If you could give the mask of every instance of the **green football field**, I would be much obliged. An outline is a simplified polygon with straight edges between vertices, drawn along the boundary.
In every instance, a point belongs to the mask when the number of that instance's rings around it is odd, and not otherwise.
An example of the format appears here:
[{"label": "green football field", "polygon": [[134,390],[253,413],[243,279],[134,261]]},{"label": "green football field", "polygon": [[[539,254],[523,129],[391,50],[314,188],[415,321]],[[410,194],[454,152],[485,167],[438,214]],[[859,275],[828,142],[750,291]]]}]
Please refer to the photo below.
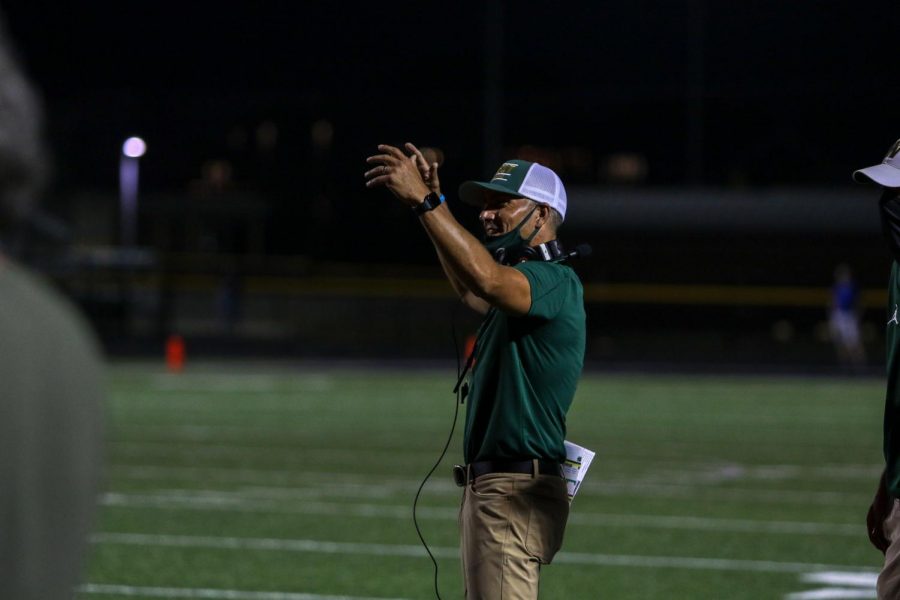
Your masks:
[{"label": "green football field", "polygon": [[[419,542],[412,521],[412,497],[446,440],[454,411],[453,370],[345,368],[304,365],[249,365],[236,363],[192,365],[182,374],[167,374],[161,365],[118,364],[110,368],[110,397],[107,415],[107,466],[87,571],[77,598],[216,598],[240,600],[433,599],[433,567]],[[569,417],[569,439],[596,451],[597,457],[573,505],[563,550],[543,571],[541,599],[759,599],[874,598],[874,577],[881,557],[866,541],[864,517],[879,474],[883,381],[876,379],[585,374]],[[459,494],[449,470],[460,458],[461,433],[459,426],[447,457],[423,491],[419,509],[420,526],[440,565],[439,582],[442,598],[461,598],[456,523]]]}]

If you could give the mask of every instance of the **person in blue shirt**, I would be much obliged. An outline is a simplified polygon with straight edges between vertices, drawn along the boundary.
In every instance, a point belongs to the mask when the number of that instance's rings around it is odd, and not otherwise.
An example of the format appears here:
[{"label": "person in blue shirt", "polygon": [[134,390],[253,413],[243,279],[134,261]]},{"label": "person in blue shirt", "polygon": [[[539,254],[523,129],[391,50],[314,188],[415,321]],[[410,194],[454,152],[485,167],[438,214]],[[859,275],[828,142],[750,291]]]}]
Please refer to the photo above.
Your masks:
[{"label": "person in blue shirt", "polygon": [[866,355],[860,331],[860,323],[861,313],[859,305],[859,290],[850,268],[846,263],[841,263],[836,267],[834,276],[835,280],[832,288],[829,318],[829,331],[839,360],[842,366],[854,371],[865,365]]}]

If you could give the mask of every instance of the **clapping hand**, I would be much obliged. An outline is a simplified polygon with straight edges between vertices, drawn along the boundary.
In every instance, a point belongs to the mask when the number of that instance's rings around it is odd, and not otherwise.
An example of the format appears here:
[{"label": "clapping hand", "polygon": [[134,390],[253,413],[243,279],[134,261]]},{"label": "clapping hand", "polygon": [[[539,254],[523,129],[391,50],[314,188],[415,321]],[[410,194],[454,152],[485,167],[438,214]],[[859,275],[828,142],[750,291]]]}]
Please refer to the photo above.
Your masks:
[{"label": "clapping hand", "polygon": [[439,187],[436,168],[428,165],[420,151],[413,144],[405,144],[412,154],[408,156],[398,148],[388,145],[382,144],[377,147],[381,154],[374,155],[367,158],[366,162],[375,166],[365,173],[366,180],[366,186],[370,188],[381,185],[385,186],[398,198],[411,207],[421,203],[425,196],[433,190],[435,185]]}]

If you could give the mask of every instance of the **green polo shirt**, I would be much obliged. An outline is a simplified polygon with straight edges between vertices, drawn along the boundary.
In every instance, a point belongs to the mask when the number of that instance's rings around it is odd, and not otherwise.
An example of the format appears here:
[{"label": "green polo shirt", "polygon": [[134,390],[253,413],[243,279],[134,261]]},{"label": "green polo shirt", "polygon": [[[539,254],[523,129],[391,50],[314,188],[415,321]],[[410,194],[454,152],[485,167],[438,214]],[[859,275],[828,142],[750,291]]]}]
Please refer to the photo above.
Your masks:
[{"label": "green polo shirt", "polygon": [[555,263],[531,261],[514,266],[527,277],[531,288],[531,307],[526,316],[515,317],[492,308],[479,330],[476,360],[471,377],[464,440],[464,456],[467,463],[483,460],[536,458],[562,461],[565,457],[566,414],[574,397],[578,379],[583,368],[585,345],[585,317],[582,285],[571,267]]},{"label": "green polo shirt", "polygon": [[900,498],[900,325],[897,306],[900,305],[900,265],[895,261],[892,266],[889,285],[886,339],[887,369],[887,381],[885,405],[883,449],[886,462],[886,482],[888,490],[893,497]]}]

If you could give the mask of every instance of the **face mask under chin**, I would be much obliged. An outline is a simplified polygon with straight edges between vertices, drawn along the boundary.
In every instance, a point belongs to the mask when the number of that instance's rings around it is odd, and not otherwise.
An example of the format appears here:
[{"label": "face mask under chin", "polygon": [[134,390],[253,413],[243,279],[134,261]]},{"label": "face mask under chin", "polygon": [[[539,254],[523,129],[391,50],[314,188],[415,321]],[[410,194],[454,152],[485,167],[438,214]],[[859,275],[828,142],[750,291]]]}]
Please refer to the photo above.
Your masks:
[{"label": "face mask under chin", "polygon": [[507,259],[519,254],[522,249],[528,246],[537,234],[541,227],[536,227],[527,239],[521,237],[521,229],[534,213],[537,208],[536,205],[519,223],[517,226],[508,232],[495,237],[487,237],[483,242],[484,246],[498,262],[507,263]]}]

